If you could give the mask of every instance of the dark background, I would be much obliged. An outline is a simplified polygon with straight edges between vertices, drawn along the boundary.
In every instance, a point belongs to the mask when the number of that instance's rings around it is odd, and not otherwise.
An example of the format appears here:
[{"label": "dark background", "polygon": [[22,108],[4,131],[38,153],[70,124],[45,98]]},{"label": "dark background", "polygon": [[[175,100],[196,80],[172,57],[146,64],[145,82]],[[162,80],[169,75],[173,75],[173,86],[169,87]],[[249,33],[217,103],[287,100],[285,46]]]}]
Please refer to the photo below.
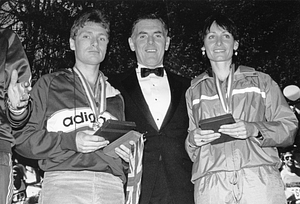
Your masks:
[{"label": "dark background", "polygon": [[105,11],[111,23],[111,32],[108,52],[105,60],[101,65],[101,70],[107,74],[124,72],[128,71],[129,64],[135,63],[135,54],[130,51],[127,40],[130,35],[132,22],[142,13],[157,13],[168,23],[171,40],[170,48],[165,57],[165,65],[172,67],[172,72],[191,78],[197,76],[207,68],[201,56],[201,44],[199,40],[198,32],[202,27],[205,18],[214,12],[220,12],[226,14],[234,20],[240,29],[241,37],[239,52],[239,63],[245,65],[253,67],[271,75],[281,88],[291,84],[300,85],[299,74],[300,57],[299,53],[300,47],[300,1],[289,1],[285,0],[277,1],[240,0],[228,1],[205,0],[199,1],[193,0],[179,1],[169,0],[135,1],[129,0],[125,1],[113,0],[84,1],[50,0],[14,0],[6,1],[0,0],[0,26],[12,28],[20,35],[31,64],[34,81],[44,74],[63,68],[72,66],[74,62],[73,55],[69,48],[69,31],[74,18],[78,12],[87,7],[95,7]]}]

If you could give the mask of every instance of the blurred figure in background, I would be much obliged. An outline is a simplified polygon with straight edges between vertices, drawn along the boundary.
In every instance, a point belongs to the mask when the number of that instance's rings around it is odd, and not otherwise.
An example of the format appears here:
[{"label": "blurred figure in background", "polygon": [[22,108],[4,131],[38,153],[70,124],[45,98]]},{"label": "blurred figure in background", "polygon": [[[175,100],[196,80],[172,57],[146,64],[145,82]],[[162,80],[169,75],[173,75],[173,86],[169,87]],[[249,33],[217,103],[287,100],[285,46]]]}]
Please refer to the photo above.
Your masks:
[{"label": "blurred figure in background", "polygon": [[12,30],[0,28],[0,204],[8,204],[12,203],[13,189],[12,148],[15,144],[15,140],[12,134],[12,130],[20,128],[26,123],[30,113],[29,99],[29,92],[31,89],[30,83],[31,77],[31,72],[29,63],[21,42],[17,35]]},{"label": "blurred figure in background", "polygon": [[283,166],[281,172],[281,176],[283,181],[285,185],[285,192],[288,203],[289,204],[300,204],[300,169],[296,167],[296,162],[295,158],[296,148],[293,146],[289,146],[291,147],[285,148],[282,152],[282,156],[281,156],[283,164]]},{"label": "blurred figure in background", "polygon": [[13,168],[14,186],[13,203],[19,204],[29,202],[29,200],[38,202],[38,198],[40,193],[42,180],[42,174],[41,170],[37,167],[37,165],[34,160],[30,161],[26,158],[19,156],[14,150],[13,152]]},{"label": "blurred figure in background", "polygon": [[27,197],[26,188],[27,187],[25,182],[26,178],[26,171],[25,166],[19,163],[15,163],[13,167],[14,188],[13,198],[13,202],[12,203],[20,204],[24,202],[25,201]]}]

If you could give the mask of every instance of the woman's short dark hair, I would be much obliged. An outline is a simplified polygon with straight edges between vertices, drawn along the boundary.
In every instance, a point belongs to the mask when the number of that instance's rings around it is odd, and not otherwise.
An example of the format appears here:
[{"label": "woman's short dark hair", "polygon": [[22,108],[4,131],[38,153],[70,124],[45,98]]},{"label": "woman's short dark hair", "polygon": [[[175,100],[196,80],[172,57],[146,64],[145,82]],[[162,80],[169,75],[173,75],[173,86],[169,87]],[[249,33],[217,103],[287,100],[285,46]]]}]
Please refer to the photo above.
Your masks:
[{"label": "woman's short dark hair", "polygon": [[229,18],[226,16],[222,14],[214,14],[210,16],[204,21],[204,26],[202,30],[199,34],[203,44],[204,42],[205,36],[210,32],[210,28],[213,23],[216,22],[216,24],[222,28],[227,31],[233,36],[234,40],[239,41],[239,36],[238,29],[234,22]]}]

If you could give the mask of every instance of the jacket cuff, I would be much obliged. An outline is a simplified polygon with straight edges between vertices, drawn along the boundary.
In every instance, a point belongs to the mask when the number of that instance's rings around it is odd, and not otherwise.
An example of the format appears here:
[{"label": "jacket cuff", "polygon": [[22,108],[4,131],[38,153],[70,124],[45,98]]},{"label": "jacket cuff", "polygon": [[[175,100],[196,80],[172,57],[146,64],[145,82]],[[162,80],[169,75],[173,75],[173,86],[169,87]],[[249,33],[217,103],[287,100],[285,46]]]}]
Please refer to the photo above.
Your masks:
[{"label": "jacket cuff", "polygon": [[76,134],[77,132],[74,133],[74,132],[67,133],[63,132],[61,132],[62,136],[60,137],[62,138],[61,143],[61,148],[64,150],[70,150],[77,151],[76,140],[75,142],[76,138]]},{"label": "jacket cuff", "polygon": [[20,115],[16,117],[17,116],[12,116],[12,114],[7,107],[6,115],[9,122],[13,130],[14,129],[19,129],[23,127],[28,121],[31,114],[32,108],[32,104],[31,100],[30,100],[25,111],[25,112]]}]

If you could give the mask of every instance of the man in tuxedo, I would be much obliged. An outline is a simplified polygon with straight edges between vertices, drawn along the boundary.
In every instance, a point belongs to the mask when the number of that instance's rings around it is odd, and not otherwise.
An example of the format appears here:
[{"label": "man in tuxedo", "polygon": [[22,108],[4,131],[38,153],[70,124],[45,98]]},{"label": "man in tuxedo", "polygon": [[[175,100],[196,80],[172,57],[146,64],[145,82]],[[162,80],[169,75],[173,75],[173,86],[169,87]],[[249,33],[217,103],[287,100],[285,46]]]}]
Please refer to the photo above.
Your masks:
[{"label": "man in tuxedo", "polygon": [[182,77],[170,72],[168,68],[163,67],[163,60],[164,54],[168,49],[170,44],[170,40],[167,27],[163,20],[154,15],[149,15],[140,18],[134,22],[131,36],[128,40],[131,50],[135,52],[137,60],[137,66],[132,68],[132,72],[108,77],[111,84],[121,92],[125,102],[125,116],[127,121],[134,121],[137,126],[137,131],[144,133],[146,139],[144,152],[140,204],[188,204],[193,203],[193,186],[190,180],[192,164],[185,150],[184,145],[187,134],[188,122],[188,118],[186,110],[185,93],[190,84],[190,80]]}]

